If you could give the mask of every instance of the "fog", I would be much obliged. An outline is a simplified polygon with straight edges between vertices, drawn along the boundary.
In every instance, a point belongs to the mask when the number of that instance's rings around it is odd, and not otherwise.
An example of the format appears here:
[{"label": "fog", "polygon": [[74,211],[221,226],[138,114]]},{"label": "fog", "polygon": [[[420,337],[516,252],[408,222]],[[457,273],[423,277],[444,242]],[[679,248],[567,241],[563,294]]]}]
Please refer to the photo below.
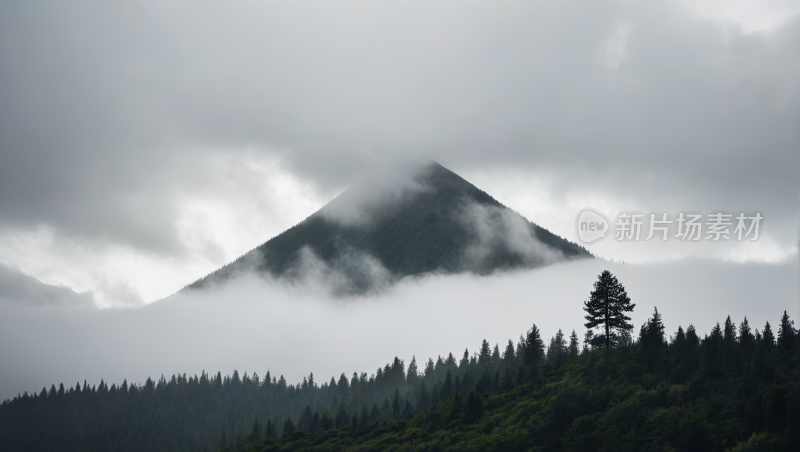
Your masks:
[{"label": "fog", "polygon": [[298,258],[294,265],[287,270],[286,274],[281,277],[283,283],[292,284],[297,288],[304,287],[308,290],[329,295],[335,297],[343,297],[381,292],[395,282],[396,278],[389,270],[385,268],[378,258],[367,252],[349,248],[340,251],[330,264],[318,257],[310,247],[304,246],[297,252]]},{"label": "fog", "polygon": [[529,221],[512,210],[495,206],[489,206],[471,202],[462,209],[459,215],[460,219],[474,233],[474,241],[470,243],[465,252],[465,259],[467,263],[467,268],[476,269],[485,268],[485,264],[492,254],[498,251],[511,253],[520,258],[523,265],[534,267],[551,264],[565,259],[562,251],[544,244],[537,239],[531,230]]},{"label": "fog", "polygon": [[601,254],[627,260],[658,260],[668,256],[770,261],[797,252],[800,83],[800,1],[653,0],[633,3],[610,0],[487,2],[465,0],[365,2],[361,0],[293,2],[182,0],[165,1],[27,0],[0,3],[0,261],[44,282],[91,293],[101,305],[150,302],[226,263],[317,210],[372,164],[407,155],[435,159],[534,221],[560,235],[571,234],[575,212],[589,205],[604,212],[759,211],[768,219],[761,245],[694,246],[673,241],[665,245],[619,246],[610,239],[598,245]]},{"label": "fog", "polygon": [[38,308],[10,304],[0,305],[0,399],[62,382],[72,386],[78,381],[120,383],[123,379],[138,383],[163,374],[237,371],[264,374],[268,370],[295,383],[312,371],[319,382],[341,373],[373,372],[396,356],[409,362],[414,355],[419,362],[452,352],[458,356],[467,348],[474,353],[485,337],[492,345],[518,339],[535,321],[548,339],[558,330],[584,332],[582,302],[586,299],[599,272],[609,268],[626,288],[636,307],[631,317],[637,329],[657,305],[669,333],[692,322],[702,335],[728,315],[738,324],[746,314],[752,326],[762,329],[767,319],[774,326],[785,308],[795,320],[800,314],[798,302],[798,265],[796,260],[779,264],[744,264],[699,260],[642,265],[612,263],[597,259],[556,264],[539,269],[480,277],[467,274],[406,279],[380,293],[362,297],[332,297],[315,286],[263,280],[254,276],[244,276],[226,286],[177,295],[142,308],[94,310]]},{"label": "fog", "polygon": [[[389,161],[373,165],[359,177],[351,187],[320,209],[319,213],[329,220],[335,221],[344,226],[355,226],[368,228],[380,220],[393,214],[417,193],[431,188],[418,180],[433,162],[422,159],[406,158],[394,158]],[[355,190],[351,188],[355,186],[359,187]]]},{"label": "fog", "polygon": [[19,304],[34,306],[56,306],[90,308],[96,307],[93,297],[91,293],[78,293],[66,287],[44,284],[34,277],[27,275],[16,269],[0,263],[0,304],[4,303]]}]

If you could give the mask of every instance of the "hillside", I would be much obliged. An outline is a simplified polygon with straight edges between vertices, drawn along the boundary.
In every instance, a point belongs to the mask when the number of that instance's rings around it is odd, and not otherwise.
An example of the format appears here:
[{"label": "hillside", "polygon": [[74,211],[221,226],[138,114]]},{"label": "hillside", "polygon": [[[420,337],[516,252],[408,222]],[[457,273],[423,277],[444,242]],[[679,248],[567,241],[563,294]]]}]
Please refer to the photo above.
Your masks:
[{"label": "hillside", "polygon": [[468,271],[485,274],[498,270],[536,267],[562,260],[593,257],[584,248],[555,235],[504,206],[489,195],[434,161],[388,184],[381,185],[372,180],[355,185],[300,223],[237,259],[233,262],[188,286],[192,290],[213,283],[220,283],[248,270],[277,277],[302,277],[309,261],[335,271],[348,282],[342,292],[363,292],[383,283],[407,276],[432,272],[453,273]]},{"label": "hillside", "polygon": [[[250,443],[243,450],[255,452],[348,450],[353,452],[408,450],[433,451],[691,451],[776,452],[797,451],[800,444],[800,374],[797,367],[800,350],[798,336],[784,312],[776,343],[767,322],[764,335],[752,333],[746,320],[737,329],[730,317],[701,340],[691,325],[686,332],[681,327],[670,342],[665,337],[657,312],[642,328],[636,343],[612,350],[580,350],[575,337],[569,343],[558,337],[551,339],[544,364],[525,365],[510,350],[495,367],[485,356],[483,374],[477,384],[465,383],[471,369],[453,368],[454,384],[450,370],[432,392],[433,406],[429,408],[427,395],[418,399],[419,414],[394,409],[394,422],[388,424],[363,411],[337,430],[326,431],[313,424],[297,429],[290,420],[284,422],[283,436]],[[258,440],[261,432],[255,429],[250,438]],[[220,451],[231,452],[242,449],[231,447]]]},{"label": "hillside", "polygon": [[654,314],[634,341],[606,350],[581,346],[576,335],[553,336],[547,346],[531,332],[517,343],[493,348],[484,340],[474,355],[466,351],[461,359],[451,354],[418,366],[415,360],[407,365],[397,358],[371,375],[365,373],[315,381],[313,373],[295,386],[271,375],[179,375],[139,384],[53,387],[5,401],[0,405],[0,446],[7,451],[267,451],[391,451],[395,450],[456,451],[732,451],[737,452],[797,450],[800,440],[800,337],[785,312],[774,328],[751,329],[745,318],[738,326],[729,318],[704,335],[690,326],[668,337]]}]

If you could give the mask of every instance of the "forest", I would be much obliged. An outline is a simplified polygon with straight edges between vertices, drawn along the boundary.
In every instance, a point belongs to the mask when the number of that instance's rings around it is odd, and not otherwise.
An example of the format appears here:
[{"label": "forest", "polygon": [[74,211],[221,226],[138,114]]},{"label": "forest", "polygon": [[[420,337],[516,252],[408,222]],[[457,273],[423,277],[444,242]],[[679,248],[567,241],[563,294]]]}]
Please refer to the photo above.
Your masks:
[{"label": "forest", "polygon": [[143,383],[57,385],[3,401],[0,407],[0,443],[9,451],[217,451],[372,450],[477,451],[771,451],[798,450],[800,438],[799,334],[785,310],[774,327],[768,321],[761,329],[751,326],[745,317],[737,324],[729,316],[705,334],[690,326],[668,333],[657,308],[636,332],[625,314],[635,307],[614,277],[604,271],[585,305],[587,328],[581,339],[575,331],[544,339],[535,323],[516,343],[510,340],[503,347],[483,341],[477,351],[407,363],[397,357],[371,374],[355,373],[320,382],[311,374],[295,385],[271,374],[175,375]]}]

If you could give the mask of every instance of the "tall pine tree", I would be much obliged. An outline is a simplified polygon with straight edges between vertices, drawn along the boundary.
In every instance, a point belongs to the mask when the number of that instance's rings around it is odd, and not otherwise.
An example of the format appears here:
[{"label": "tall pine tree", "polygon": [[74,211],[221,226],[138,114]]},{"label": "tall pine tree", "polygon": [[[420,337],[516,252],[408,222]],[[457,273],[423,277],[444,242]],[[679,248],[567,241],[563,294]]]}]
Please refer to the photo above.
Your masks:
[{"label": "tall pine tree", "polygon": [[609,271],[605,270],[599,275],[598,280],[593,284],[594,289],[590,294],[589,300],[584,302],[584,311],[588,314],[584,317],[588,321],[585,325],[586,328],[602,327],[604,334],[597,335],[594,339],[596,345],[603,344],[607,350],[612,345],[612,335],[616,336],[618,331],[630,331],[634,326],[627,322],[632,319],[624,314],[632,311],[636,304],[631,304],[625,289]]},{"label": "tall pine tree", "polygon": [[528,331],[525,339],[524,356],[523,358],[525,366],[538,366],[544,357],[544,349],[545,345],[540,332],[536,324],[533,324],[532,328]]},{"label": "tall pine tree", "polygon": [[796,332],[794,328],[794,322],[790,320],[786,310],[781,318],[779,326],[777,342],[778,349],[786,351],[790,350],[794,344]]}]

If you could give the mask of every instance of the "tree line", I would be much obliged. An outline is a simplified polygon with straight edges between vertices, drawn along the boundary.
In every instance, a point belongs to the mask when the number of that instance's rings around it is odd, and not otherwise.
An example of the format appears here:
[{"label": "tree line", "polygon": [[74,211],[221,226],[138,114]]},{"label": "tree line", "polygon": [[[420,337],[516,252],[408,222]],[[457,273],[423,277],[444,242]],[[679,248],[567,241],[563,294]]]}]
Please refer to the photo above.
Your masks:
[{"label": "tree line", "polygon": [[[656,391],[655,401],[646,398],[643,404],[698,417],[695,421],[678,421],[690,426],[691,434],[677,433],[676,450],[724,450],[759,434],[769,436],[763,441],[798,441],[793,425],[800,425],[800,381],[797,377],[798,334],[785,311],[774,334],[768,321],[762,329],[752,328],[745,317],[738,326],[729,317],[701,338],[692,325],[669,336],[657,308],[635,336],[627,314],[634,308],[623,287],[609,272],[602,272],[584,306],[587,331],[581,341],[574,330],[568,336],[560,330],[546,342],[535,323],[516,343],[510,340],[502,349],[484,340],[476,352],[430,359],[421,365],[396,358],[371,375],[354,373],[318,383],[312,373],[299,384],[290,384],[281,376],[251,374],[174,376],[138,384],[59,385],[4,401],[0,407],[0,442],[9,450],[75,451],[112,450],[288,450],[303,442],[304,447],[361,446],[367,451],[398,443],[396,433],[420,422],[433,450],[443,450],[445,443],[434,439],[455,427],[469,433],[460,444],[450,436],[448,448],[492,439],[501,448],[513,443],[553,450],[589,450],[603,440],[596,431],[613,403],[643,396],[635,391]],[[494,437],[485,424],[495,425],[516,404],[563,403],[553,389],[568,382],[584,386],[599,399],[591,415],[575,407],[564,407],[556,417],[533,422],[538,412],[527,408],[510,418],[525,419],[527,437],[513,439]],[[617,419],[611,427],[625,430],[630,422]],[[723,415],[708,419],[717,407]],[[578,441],[587,447],[568,449]],[[631,438],[630,445],[643,446]]]}]

